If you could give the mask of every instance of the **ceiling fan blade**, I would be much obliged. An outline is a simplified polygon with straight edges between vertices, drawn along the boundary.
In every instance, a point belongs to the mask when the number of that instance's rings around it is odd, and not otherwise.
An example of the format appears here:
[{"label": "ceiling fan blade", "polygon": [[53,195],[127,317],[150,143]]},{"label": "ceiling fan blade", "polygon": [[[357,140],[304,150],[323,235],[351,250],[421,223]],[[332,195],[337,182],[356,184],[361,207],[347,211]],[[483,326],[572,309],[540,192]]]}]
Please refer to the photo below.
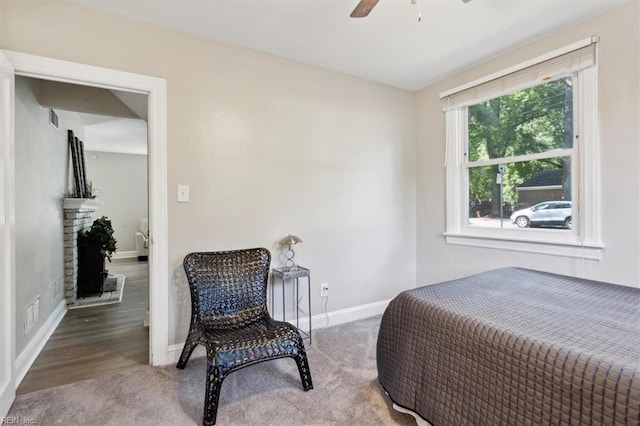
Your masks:
[{"label": "ceiling fan blade", "polygon": [[372,9],[375,7],[379,0],[361,0],[350,15],[350,17],[355,18],[359,18],[368,16]]}]

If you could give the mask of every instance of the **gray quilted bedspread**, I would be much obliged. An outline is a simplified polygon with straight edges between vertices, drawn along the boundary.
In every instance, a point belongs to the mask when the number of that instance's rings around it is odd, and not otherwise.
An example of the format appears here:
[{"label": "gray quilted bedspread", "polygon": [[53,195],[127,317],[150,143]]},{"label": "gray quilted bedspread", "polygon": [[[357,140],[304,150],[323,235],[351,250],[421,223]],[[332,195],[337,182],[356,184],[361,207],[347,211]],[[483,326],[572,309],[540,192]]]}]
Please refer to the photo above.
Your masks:
[{"label": "gray quilted bedspread", "polygon": [[377,345],[377,364],[380,383],[395,403],[413,411],[436,426],[461,425],[640,425],[640,288],[626,287],[518,268],[504,268],[460,279],[406,291],[391,301],[382,318]]}]

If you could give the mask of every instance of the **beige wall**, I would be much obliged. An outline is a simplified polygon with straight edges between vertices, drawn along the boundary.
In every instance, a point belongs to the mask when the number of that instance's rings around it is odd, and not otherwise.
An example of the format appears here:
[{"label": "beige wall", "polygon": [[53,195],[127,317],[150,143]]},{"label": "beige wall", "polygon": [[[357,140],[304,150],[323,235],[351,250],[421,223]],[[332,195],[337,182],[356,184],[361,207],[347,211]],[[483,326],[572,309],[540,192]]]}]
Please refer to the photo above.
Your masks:
[{"label": "beige wall", "polygon": [[[640,19],[640,3],[635,2],[607,14],[550,36],[432,86],[419,92],[419,121],[417,157],[418,283],[432,283],[503,266],[518,266],[580,276],[633,286],[640,286],[640,227],[639,223],[640,177],[639,87],[640,69],[640,35],[638,31]],[[601,132],[602,233],[605,246],[601,261],[595,261],[449,245],[444,242],[443,233],[445,229],[445,175],[444,164],[445,126],[439,98],[439,93],[592,35],[599,35],[599,105]]]},{"label": "beige wall", "polygon": [[[313,314],[320,313],[319,282],[330,283],[329,311],[385,300],[416,284],[416,171],[416,94],[270,56],[123,19],[64,2],[1,1],[0,44],[1,48],[164,78],[167,82],[168,115],[169,265],[170,287],[169,344],[183,342],[188,326],[188,294],[181,264],[183,256],[191,251],[263,246],[272,250],[277,264],[276,242],[289,232],[298,235],[305,241],[296,248],[298,262],[312,269]],[[191,202],[183,205],[175,202],[177,184],[191,184]]]}]

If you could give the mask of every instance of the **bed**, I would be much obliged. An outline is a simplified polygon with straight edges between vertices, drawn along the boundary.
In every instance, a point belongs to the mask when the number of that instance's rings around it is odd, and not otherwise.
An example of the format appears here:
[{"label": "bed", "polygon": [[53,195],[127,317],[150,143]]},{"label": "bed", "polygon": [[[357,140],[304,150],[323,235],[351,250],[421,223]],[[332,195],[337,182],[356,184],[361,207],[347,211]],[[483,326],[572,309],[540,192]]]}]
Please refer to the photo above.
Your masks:
[{"label": "bed", "polygon": [[391,301],[382,318],[377,343],[377,364],[379,381],[395,406],[411,412],[435,426],[462,425],[544,425],[551,424],[640,425],[640,289],[518,268],[503,268],[459,279],[405,291]]}]

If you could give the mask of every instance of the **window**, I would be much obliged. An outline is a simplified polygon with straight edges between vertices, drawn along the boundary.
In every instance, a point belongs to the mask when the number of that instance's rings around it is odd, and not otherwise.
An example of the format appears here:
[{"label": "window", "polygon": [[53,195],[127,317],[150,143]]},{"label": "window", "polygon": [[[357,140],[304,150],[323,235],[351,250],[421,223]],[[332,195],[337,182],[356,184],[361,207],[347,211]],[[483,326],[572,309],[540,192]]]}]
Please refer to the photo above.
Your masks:
[{"label": "window", "polygon": [[445,235],[448,243],[599,259],[600,251],[598,139],[597,134],[597,87],[596,42],[590,38],[513,68],[442,94],[447,126],[447,229]]}]

